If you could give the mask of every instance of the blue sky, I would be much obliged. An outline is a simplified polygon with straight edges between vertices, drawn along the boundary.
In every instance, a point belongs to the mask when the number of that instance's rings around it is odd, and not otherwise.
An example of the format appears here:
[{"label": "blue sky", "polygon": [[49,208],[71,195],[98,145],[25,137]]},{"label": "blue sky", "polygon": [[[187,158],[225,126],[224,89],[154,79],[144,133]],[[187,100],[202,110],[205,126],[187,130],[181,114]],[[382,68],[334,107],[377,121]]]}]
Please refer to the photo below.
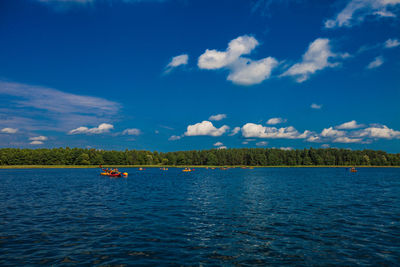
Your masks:
[{"label": "blue sky", "polygon": [[400,0],[374,0],[322,1],[312,0],[207,1],[173,0],[158,1],[112,0],[2,0],[0,7],[0,147],[40,148],[45,147],[89,147],[101,149],[142,149],[164,151],[221,148],[263,147],[288,149],[330,147],[357,149],[376,149],[400,153]]}]

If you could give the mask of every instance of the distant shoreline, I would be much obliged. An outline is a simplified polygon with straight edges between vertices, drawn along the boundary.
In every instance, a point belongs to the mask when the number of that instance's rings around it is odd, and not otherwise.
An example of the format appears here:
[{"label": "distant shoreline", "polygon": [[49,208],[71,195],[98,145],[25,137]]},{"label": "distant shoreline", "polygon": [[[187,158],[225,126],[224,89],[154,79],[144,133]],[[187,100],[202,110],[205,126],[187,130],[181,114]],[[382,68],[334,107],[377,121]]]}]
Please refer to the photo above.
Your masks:
[{"label": "distant shoreline", "polygon": [[[245,166],[241,165],[235,166],[218,166],[196,165],[181,165],[177,166],[163,165],[102,165],[103,168],[165,168],[213,168],[243,168],[241,167],[250,168],[349,168],[353,167],[360,168],[400,168],[400,166],[351,166],[343,165],[339,166],[321,165],[310,165],[280,166]],[[100,168],[96,165],[1,165],[0,169],[68,169],[91,168]]]}]

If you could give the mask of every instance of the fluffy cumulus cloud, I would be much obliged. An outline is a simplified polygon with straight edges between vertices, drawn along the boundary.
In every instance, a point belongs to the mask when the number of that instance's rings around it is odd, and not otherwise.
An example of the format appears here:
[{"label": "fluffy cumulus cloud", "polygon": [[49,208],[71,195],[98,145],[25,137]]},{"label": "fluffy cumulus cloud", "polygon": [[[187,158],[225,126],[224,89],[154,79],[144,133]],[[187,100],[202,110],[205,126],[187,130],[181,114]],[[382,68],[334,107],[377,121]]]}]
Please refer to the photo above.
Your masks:
[{"label": "fluffy cumulus cloud", "polygon": [[32,145],[40,145],[45,143],[43,142],[49,139],[45,136],[37,136],[35,137],[31,137],[28,139],[32,142],[29,143]]},{"label": "fluffy cumulus cloud", "polygon": [[274,125],[286,122],[286,119],[280,118],[270,118],[267,122],[268,125]]},{"label": "fluffy cumulus cloud", "polygon": [[45,141],[49,139],[45,136],[37,136],[35,137],[30,137],[29,140],[34,141]]},{"label": "fluffy cumulus cloud", "polygon": [[204,122],[193,124],[195,125],[190,125],[187,127],[187,131],[183,134],[186,136],[220,136],[222,135],[229,130],[229,126],[225,125],[219,128],[217,128],[209,121],[202,121]]},{"label": "fluffy cumulus cloud", "polygon": [[351,129],[355,129],[364,127],[366,125],[360,124],[359,124],[354,120],[347,122],[339,125],[334,128],[339,129],[344,129],[346,130]]},{"label": "fluffy cumulus cloud", "polygon": [[173,57],[166,67],[165,69],[165,73],[168,73],[173,69],[177,67],[183,65],[187,65],[188,63],[189,57],[187,54],[184,54],[180,55]]},{"label": "fluffy cumulus cloud", "polygon": [[368,127],[365,125],[359,124],[354,120],[335,127],[324,128],[320,134],[312,133],[307,139],[308,142],[318,142],[349,143],[370,143],[374,140],[381,139],[400,139],[400,131],[395,130],[383,125],[372,124]]},{"label": "fluffy cumulus cloud", "polygon": [[346,27],[350,27],[360,23],[368,16],[385,17],[396,17],[396,14],[392,12],[396,5],[400,4],[400,0],[351,0],[336,16],[335,18],[325,21],[325,27],[327,28]]},{"label": "fluffy cumulus cloud", "polygon": [[284,72],[281,76],[292,76],[296,77],[296,82],[301,82],[305,81],[313,74],[317,71],[321,70],[328,67],[336,67],[341,64],[338,62],[330,62],[331,59],[336,58],[344,58],[348,56],[345,52],[344,54],[334,53],[331,51],[330,40],[325,38],[318,38],[310,44],[306,52],[302,57],[302,61],[291,66],[288,70]]},{"label": "fluffy cumulus cloud", "polygon": [[320,104],[312,103],[310,107],[313,109],[321,109],[322,107],[322,105]]},{"label": "fluffy cumulus cloud", "polygon": [[132,129],[126,129],[121,133],[124,135],[134,135],[136,136],[141,134],[141,131],[140,130],[135,128],[130,128]]},{"label": "fluffy cumulus cloud", "polygon": [[375,125],[358,131],[354,133],[354,137],[359,137],[377,139],[400,139],[400,131],[395,130],[390,128],[385,125]]},{"label": "fluffy cumulus cloud", "polygon": [[346,132],[338,130],[333,129],[333,127],[329,127],[331,128],[326,128],[322,130],[321,135],[323,137],[340,137],[345,135],[346,133]]},{"label": "fluffy cumulus cloud", "polygon": [[16,128],[3,128],[0,132],[2,133],[13,134],[18,132],[18,129]]},{"label": "fluffy cumulus cloud", "polygon": [[368,69],[372,69],[380,67],[384,62],[384,58],[381,56],[377,56],[379,57],[376,57],[373,61],[368,64],[366,68]]},{"label": "fluffy cumulus cloud", "polygon": [[41,141],[31,141],[30,144],[33,145],[38,145],[45,144]]},{"label": "fluffy cumulus cloud", "polygon": [[236,127],[234,128],[233,128],[230,134],[229,135],[229,136],[233,136],[237,134],[237,132],[238,134],[241,128],[240,127]]},{"label": "fluffy cumulus cloud", "polygon": [[[344,131],[342,130],[338,130],[333,127],[328,127],[330,128],[324,128],[321,132],[320,134],[314,133],[310,135],[307,139],[308,142],[318,142],[316,143],[323,142],[345,143],[362,143],[363,141],[362,139],[358,138],[352,138],[348,137],[351,136],[351,132]],[[355,129],[350,127],[356,127],[354,126],[358,124],[352,122],[342,124],[340,128],[341,129]]]},{"label": "fluffy cumulus cloud", "polygon": [[213,115],[209,117],[209,120],[214,121],[219,121],[226,118],[228,116],[225,114],[216,114],[218,115]]},{"label": "fluffy cumulus cloud", "polygon": [[98,134],[107,133],[115,127],[111,124],[106,123],[102,123],[97,127],[90,128],[82,126],[75,129],[69,131],[69,134]]},{"label": "fluffy cumulus cloud", "polygon": [[400,45],[400,43],[398,39],[389,39],[385,42],[384,47],[387,48],[392,48],[396,47]]},{"label": "fluffy cumulus cloud", "polygon": [[229,42],[228,47],[225,51],[210,50],[208,49],[198,58],[198,67],[201,69],[213,70],[218,69],[225,68],[229,70],[229,74],[227,80],[239,85],[251,85],[258,84],[270,77],[273,69],[278,65],[278,61],[272,57],[268,57],[258,60],[254,60],[247,58],[241,56],[250,54],[259,43],[254,37],[246,35],[240,36]]},{"label": "fluffy cumulus cloud", "polygon": [[309,142],[321,142],[321,139],[319,135],[317,134],[313,134],[309,136],[306,140]]},{"label": "fluffy cumulus cloud", "polygon": [[221,142],[217,142],[212,145],[214,146],[219,146],[217,147],[222,146],[223,146],[223,143]]},{"label": "fluffy cumulus cloud", "polygon": [[247,123],[241,128],[243,137],[248,138],[254,137],[259,138],[276,138],[297,139],[301,139],[306,138],[310,135],[310,131],[306,131],[300,134],[293,126],[279,128],[273,127],[266,127],[259,124]]},{"label": "fluffy cumulus cloud", "polygon": [[174,141],[178,140],[182,138],[182,136],[174,135],[171,136],[171,138],[170,136],[168,140],[170,141]]},{"label": "fluffy cumulus cloud", "polygon": [[228,47],[225,51],[210,50],[208,49],[199,57],[198,62],[198,67],[202,69],[219,69],[227,66],[233,63],[238,60],[240,56],[250,53],[259,43],[254,37],[245,35],[237,38],[229,42]]},{"label": "fluffy cumulus cloud", "polygon": [[258,84],[267,79],[271,76],[272,69],[278,65],[278,61],[272,57],[268,57],[260,60],[253,60],[245,58],[241,58],[236,61],[233,65],[230,73],[227,78],[229,80],[236,84],[243,85],[249,85]]}]

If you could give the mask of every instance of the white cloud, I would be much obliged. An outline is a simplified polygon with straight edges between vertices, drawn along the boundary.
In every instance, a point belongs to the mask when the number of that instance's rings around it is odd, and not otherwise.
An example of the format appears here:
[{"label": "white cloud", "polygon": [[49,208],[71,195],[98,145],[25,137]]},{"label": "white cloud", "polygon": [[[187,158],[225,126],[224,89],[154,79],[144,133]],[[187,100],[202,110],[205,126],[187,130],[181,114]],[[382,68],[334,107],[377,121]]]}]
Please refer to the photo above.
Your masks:
[{"label": "white cloud", "polygon": [[29,143],[32,145],[40,145],[44,143],[41,141],[33,141]]},{"label": "white cloud", "polygon": [[398,39],[389,39],[385,42],[384,47],[387,48],[392,48],[396,47],[400,45],[400,43]]},{"label": "white cloud", "polygon": [[[113,119],[122,106],[120,103],[114,102],[103,98],[73,94],[60,91],[55,89],[12,82],[5,82],[0,80],[0,95],[5,95],[12,96],[8,102],[3,105],[4,108],[0,111],[0,124],[7,123],[8,127],[24,129],[31,131],[45,130],[64,131],[80,125],[91,123],[99,124],[99,123]],[[7,118],[6,120],[1,118]]]},{"label": "white cloud", "polygon": [[317,71],[329,67],[336,67],[340,65],[338,62],[333,63],[328,60],[334,58],[341,58],[348,57],[348,54],[336,54],[331,51],[330,43],[329,39],[323,38],[318,38],[310,44],[307,51],[302,57],[302,61],[293,65],[285,72],[280,76],[295,76],[297,82],[301,82],[305,81],[313,74]]},{"label": "white cloud", "polygon": [[366,68],[369,69],[371,69],[379,67],[384,63],[384,58],[381,56],[377,56],[379,57],[376,57],[373,61],[368,64]]},{"label": "white cloud", "polygon": [[235,127],[231,132],[229,135],[229,136],[233,136],[237,134],[240,130],[242,128],[238,127]]},{"label": "white cloud", "polygon": [[339,129],[355,129],[364,127],[366,125],[360,124],[356,124],[358,123],[354,120],[347,122],[339,125],[334,128]]},{"label": "white cloud", "polygon": [[271,76],[272,69],[278,65],[278,61],[272,57],[268,57],[263,59],[257,60],[253,60],[245,58],[239,58],[233,65],[230,73],[226,79],[229,80],[236,84],[249,86],[248,85],[258,84]]},{"label": "white cloud", "polygon": [[356,138],[342,137],[338,137],[334,139],[333,142],[338,143],[361,143],[364,141],[360,138]]},{"label": "white cloud", "polygon": [[267,57],[259,60],[254,60],[247,58],[241,56],[243,55],[250,54],[259,43],[253,36],[243,35],[229,42],[228,47],[225,51],[210,50],[208,49],[198,58],[198,67],[201,69],[205,69],[212,70],[224,68],[229,69],[229,73],[227,80],[239,85],[252,85],[260,83],[271,76],[272,69],[276,67],[278,64],[277,60],[271,57]]},{"label": "white cloud", "polygon": [[199,57],[198,62],[198,67],[202,69],[219,69],[227,66],[231,64],[237,60],[241,55],[248,54],[259,44],[257,40],[253,36],[243,35],[245,36],[240,36],[233,40],[229,42],[228,47],[225,52],[221,52],[213,49],[213,50],[206,49],[206,51]]},{"label": "white cloud", "polygon": [[103,123],[96,127],[91,128],[85,127],[79,127],[75,129],[69,131],[69,134],[100,134],[109,132],[109,131],[115,127],[112,124],[104,123]]},{"label": "white cloud", "polygon": [[141,133],[140,129],[133,128],[131,129],[126,129],[121,133],[124,135],[136,135],[136,136],[141,134]]},{"label": "white cloud", "polygon": [[193,124],[195,125],[190,125],[187,127],[187,131],[183,134],[186,136],[220,136],[222,135],[229,130],[229,126],[225,125],[219,128],[214,127],[214,125],[209,121],[202,121],[204,122]]},{"label": "white cloud", "polygon": [[328,148],[331,146],[328,144],[322,144],[321,147],[324,148]]},{"label": "white cloud", "polygon": [[[334,129],[333,127],[328,127],[330,128],[324,128],[320,134],[314,134],[309,137],[308,137],[307,141],[310,142],[325,142],[348,143],[359,143],[363,141],[360,139],[353,139],[348,137],[349,132],[342,131]],[[354,127],[354,123],[346,124],[347,123],[341,125],[346,125],[343,127]],[[347,129],[354,129],[352,128],[346,128]],[[345,129],[345,128],[341,128],[341,129]]]},{"label": "white cloud", "polygon": [[223,143],[221,142],[217,142],[212,145],[214,146],[223,146]]},{"label": "white cloud", "polygon": [[225,114],[216,114],[218,115],[213,115],[209,117],[209,120],[214,121],[219,121],[226,118],[228,116]]},{"label": "white cloud", "polygon": [[373,126],[357,131],[354,133],[354,137],[361,137],[378,139],[382,138],[383,139],[400,139],[400,131],[398,131],[391,129],[384,125],[380,126]]},{"label": "white cloud", "polygon": [[293,150],[293,148],[291,147],[280,147],[280,150],[285,150],[286,151]]},{"label": "white cloud", "polygon": [[257,146],[267,146],[268,144],[268,142],[264,141],[259,141],[261,142],[257,142],[256,145]]},{"label": "white cloud", "polygon": [[397,17],[390,9],[395,5],[400,4],[400,0],[351,0],[342,11],[340,11],[334,19],[330,19],[325,22],[325,27],[327,28],[346,27],[350,27],[363,21],[365,17],[373,15],[379,17]]},{"label": "white cloud", "polygon": [[216,149],[227,149],[227,147],[225,146],[221,146]]},{"label": "white cloud", "polygon": [[315,135],[310,135],[307,139],[308,142],[320,142],[321,140],[320,136],[313,134]]},{"label": "white cloud", "polygon": [[311,134],[307,139],[307,141],[312,142],[322,142],[345,143],[371,143],[373,139],[400,139],[400,131],[393,130],[384,125],[380,125],[374,124],[369,127],[364,129],[354,130],[358,128],[365,127],[365,125],[360,125],[355,122],[357,121],[351,121],[335,127],[334,128],[348,130],[344,131],[337,130],[332,127],[327,128],[323,130],[320,134]]},{"label": "white cloud", "polygon": [[269,125],[274,125],[282,123],[284,123],[288,120],[281,118],[271,118],[265,123]]},{"label": "white cloud", "polygon": [[0,132],[2,133],[13,134],[19,131],[17,130],[19,129],[13,128],[3,128]]},{"label": "white cloud", "polygon": [[246,141],[243,141],[242,144],[248,144],[250,142]]},{"label": "white cloud", "polygon": [[189,56],[187,54],[184,54],[180,55],[173,57],[166,67],[165,69],[165,73],[167,73],[171,71],[172,69],[182,65],[187,65],[188,63]]},{"label": "white cloud", "polygon": [[45,136],[38,136],[36,137],[30,137],[29,140],[34,141],[45,141],[49,139]]},{"label": "white cloud", "polygon": [[322,105],[314,103],[312,103],[310,107],[313,109],[321,109],[322,107]]},{"label": "white cloud", "polygon": [[310,133],[309,131],[305,131],[304,133],[300,133],[293,127],[292,126],[280,128],[272,127],[267,127],[257,124],[251,123],[247,123],[241,128],[243,137],[248,138],[248,137],[265,138],[278,138],[295,139],[299,139],[306,138],[308,137]]},{"label": "white cloud", "polygon": [[333,129],[333,127],[329,127],[331,128],[326,128],[321,132],[320,136],[325,137],[340,137],[346,135],[346,132]]},{"label": "white cloud", "polygon": [[182,138],[182,136],[173,135],[167,140],[171,141],[175,141],[178,140]]},{"label": "white cloud", "polygon": [[75,94],[67,93],[54,89],[36,86],[32,86],[23,84],[3,82],[0,81],[0,94],[4,94],[22,98],[22,99],[15,102],[20,106],[35,108],[48,111],[62,113],[82,113],[83,110],[86,113],[110,113],[114,114],[119,110],[120,104],[104,99],[97,97],[77,95]]}]

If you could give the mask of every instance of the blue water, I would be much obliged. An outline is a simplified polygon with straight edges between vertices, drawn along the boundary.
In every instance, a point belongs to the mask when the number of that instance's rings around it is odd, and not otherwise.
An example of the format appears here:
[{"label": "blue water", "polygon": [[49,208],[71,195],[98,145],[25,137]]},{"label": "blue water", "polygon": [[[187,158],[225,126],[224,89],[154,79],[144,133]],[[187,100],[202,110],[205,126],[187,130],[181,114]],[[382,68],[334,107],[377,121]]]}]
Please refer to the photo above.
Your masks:
[{"label": "blue water", "polygon": [[98,169],[44,169],[0,170],[0,265],[115,265],[119,264],[163,266],[168,265],[225,265],[260,265],[398,265],[400,261],[400,169],[388,168],[363,168],[353,175],[343,168],[276,168],[213,170],[199,169],[189,173],[170,168],[167,172],[152,168],[141,172],[136,169],[123,169],[129,172],[129,178],[112,179],[99,176]]}]

